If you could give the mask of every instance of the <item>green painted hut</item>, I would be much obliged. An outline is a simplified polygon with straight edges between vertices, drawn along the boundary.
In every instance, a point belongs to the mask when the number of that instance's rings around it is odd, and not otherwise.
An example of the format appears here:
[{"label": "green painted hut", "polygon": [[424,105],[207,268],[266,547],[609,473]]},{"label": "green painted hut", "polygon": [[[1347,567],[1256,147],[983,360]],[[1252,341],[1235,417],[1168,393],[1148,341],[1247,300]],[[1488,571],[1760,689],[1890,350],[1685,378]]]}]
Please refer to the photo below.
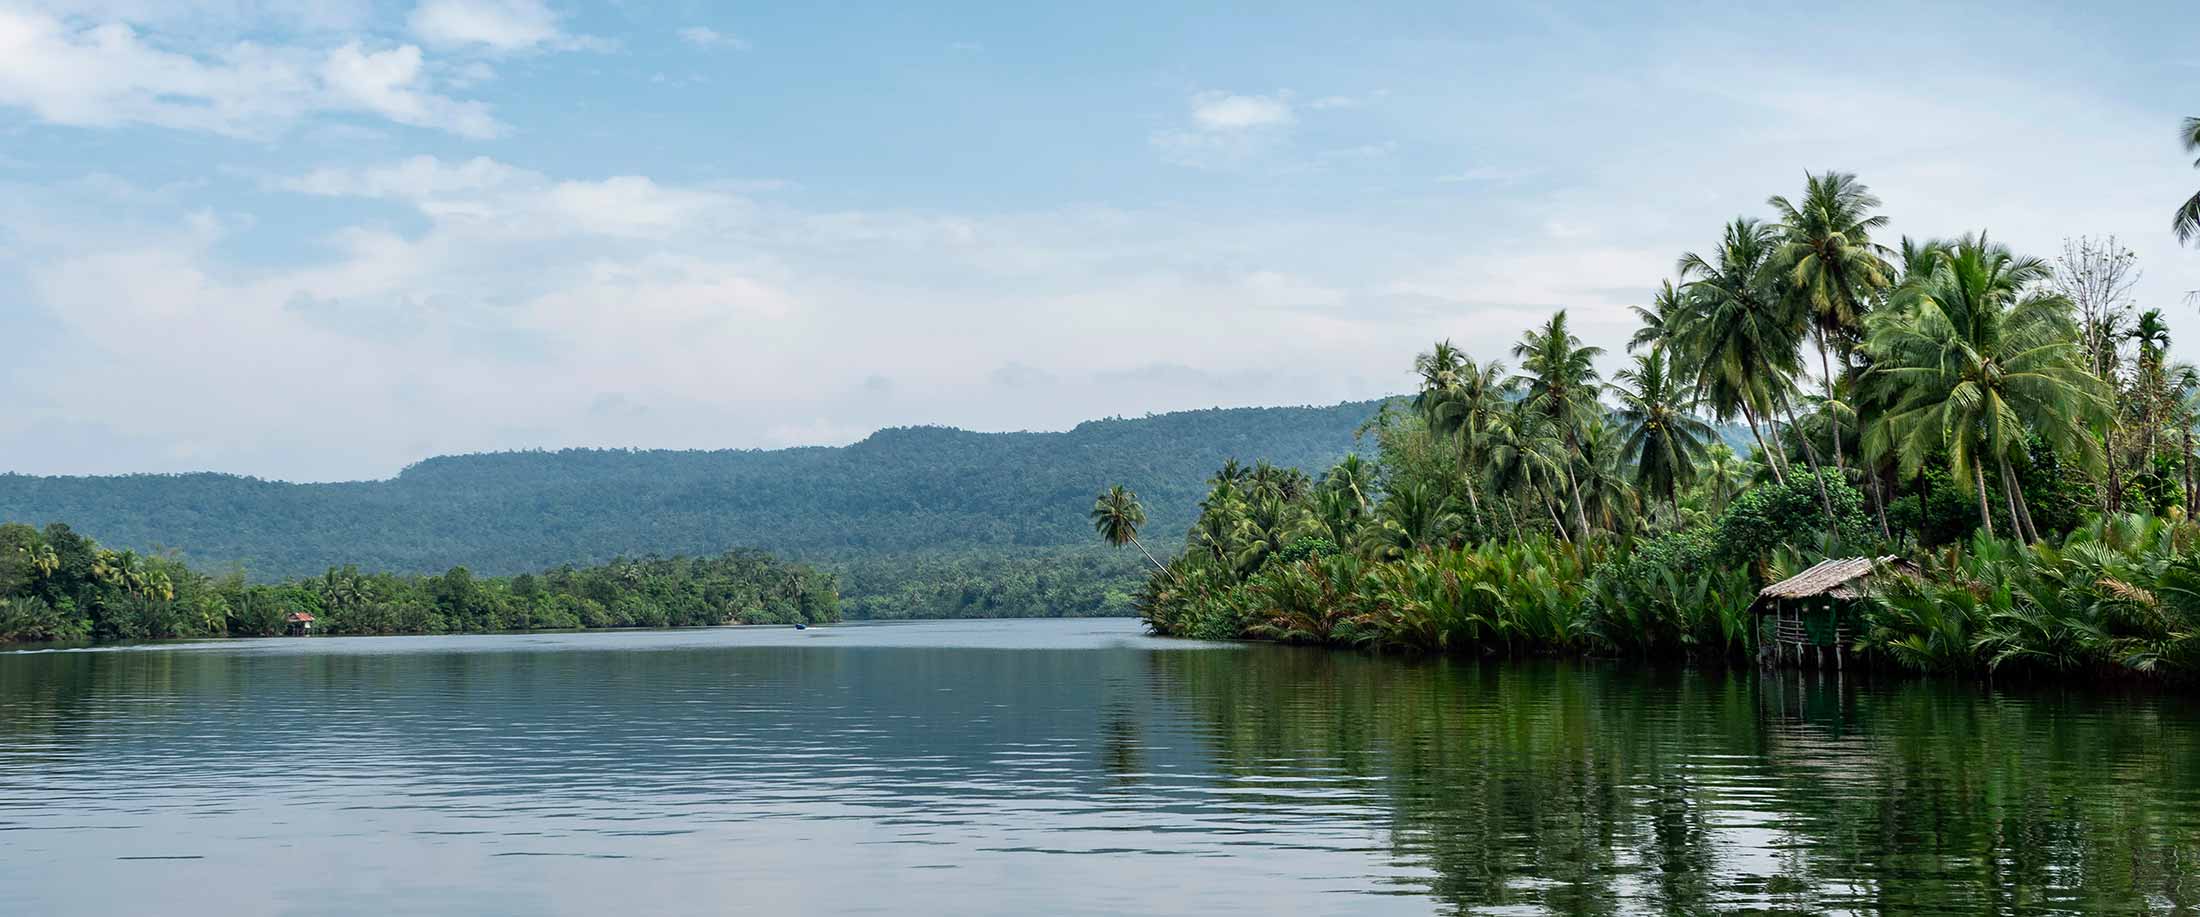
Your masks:
[{"label": "green painted hut", "polygon": [[1761,658],[1767,662],[1841,666],[1861,626],[1862,599],[1869,594],[1875,578],[1920,575],[1917,566],[1892,555],[1827,559],[1804,571],[1762,589],[1752,607],[1757,623]]}]

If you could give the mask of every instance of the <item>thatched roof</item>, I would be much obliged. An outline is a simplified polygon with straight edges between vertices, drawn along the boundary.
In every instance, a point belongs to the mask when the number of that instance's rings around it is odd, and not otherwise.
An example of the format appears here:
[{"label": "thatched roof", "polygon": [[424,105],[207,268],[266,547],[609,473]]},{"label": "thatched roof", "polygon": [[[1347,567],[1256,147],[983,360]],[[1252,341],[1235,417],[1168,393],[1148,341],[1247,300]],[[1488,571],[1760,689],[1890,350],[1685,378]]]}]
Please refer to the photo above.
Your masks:
[{"label": "thatched roof", "polygon": [[1877,572],[1892,572],[1915,576],[1919,571],[1916,566],[1893,555],[1878,557],[1860,557],[1827,559],[1800,573],[1766,587],[1759,592],[1758,603],[1779,599],[1795,599],[1822,596],[1844,599],[1861,597],[1865,579]]}]

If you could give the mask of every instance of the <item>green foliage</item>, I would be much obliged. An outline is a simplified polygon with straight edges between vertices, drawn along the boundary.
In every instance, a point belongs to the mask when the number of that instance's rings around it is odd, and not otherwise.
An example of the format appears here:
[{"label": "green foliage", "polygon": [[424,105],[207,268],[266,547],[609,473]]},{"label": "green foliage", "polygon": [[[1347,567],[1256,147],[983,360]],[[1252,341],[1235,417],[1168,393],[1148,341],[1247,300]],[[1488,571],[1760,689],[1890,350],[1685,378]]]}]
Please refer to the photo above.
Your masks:
[{"label": "green foliage", "polygon": [[283,632],[290,613],[313,614],[316,631],[335,634],[426,633],[632,626],[692,626],[734,623],[822,623],[840,619],[834,577],[753,551],[733,551],[713,558],[623,558],[595,568],[564,567],[509,579],[476,577],[464,567],[425,577],[362,573],[355,567],[330,568],[321,576],[277,585],[248,583],[240,574],[209,578],[172,558],[110,551],[58,523],[41,531],[22,524],[0,525],[0,546],[17,560],[0,566],[0,641],[107,639],[269,635]]},{"label": "green foliage", "polygon": [[[1089,521],[1062,510],[1114,480],[1137,490],[1150,530],[1177,535],[1196,519],[1206,473],[1232,456],[1264,456],[1286,466],[1326,467],[1354,449],[1354,434],[1381,406],[1362,401],[1326,407],[1210,410],[1092,421],[1062,433],[979,433],[932,427],[885,429],[847,448],[727,451],[564,450],[439,457],[411,466],[392,480],[342,484],[290,484],[211,474],[65,478],[0,474],[0,521],[70,519],[120,546],[146,551],[180,546],[180,557],[204,569],[239,567],[255,582],[315,576],[333,564],[427,575],[461,563],[478,574],[504,575],[647,554],[706,554],[748,546],[846,573],[851,614],[962,610],[1005,615],[1064,614],[1053,603],[1092,604],[1069,587],[1025,585],[1035,568],[1093,540]],[[1117,610],[1139,579],[1132,565],[1085,566],[1092,594],[1115,593]],[[978,571],[997,571],[1013,581],[975,587],[992,598],[949,601]],[[8,579],[9,557],[0,550],[0,586]],[[1157,554],[1174,551],[1140,533]]]},{"label": "green foliage", "polygon": [[1830,525],[1822,507],[1817,483],[1807,476],[1797,476],[1787,482],[1757,486],[1735,499],[1717,521],[1715,538],[1721,549],[1722,561],[1746,563],[1762,560],[1773,548],[1783,545],[1824,544],[1828,549],[1869,543],[1871,529],[1863,508],[1863,496],[1846,483],[1827,475],[1823,482],[1836,514]]},{"label": "green foliage", "polygon": [[1922,580],[1893,582],[1869,603],[1860,648],[1919,671],[2024,675],[2200,675],[2200,527],[2149,516],[2126,515],[2098,520],[2072,533],[2062,544],[2021,545],[1981,537],[1929,557]]}]

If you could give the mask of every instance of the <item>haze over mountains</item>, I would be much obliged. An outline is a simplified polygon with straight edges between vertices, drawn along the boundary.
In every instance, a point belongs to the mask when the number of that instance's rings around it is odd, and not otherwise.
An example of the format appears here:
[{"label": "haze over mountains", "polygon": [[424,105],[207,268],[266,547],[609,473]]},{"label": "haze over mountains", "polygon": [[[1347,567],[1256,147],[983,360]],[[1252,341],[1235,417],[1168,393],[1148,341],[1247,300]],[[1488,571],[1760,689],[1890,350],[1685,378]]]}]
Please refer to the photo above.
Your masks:
[{"label": "haze over mountains", "polygon": [[980,433],[940,427],[892,428],[846,447],[710,451],[573,450],[445,456],[419,462],[388,481],[294,484],[212,473],[97,477],[0,476],[0,521],[66,522],[116,548],[175,551],[202,569],[240,568],[253,579],[292,579],[350,563],[372,571],[435,572],[461,565],[483,574],[507,574],[644,554],[709,553],[749,546],[854,572],[844,588],[860,611],[865,596],[934,575],[946,561],[1075,554],[1127,575],[1132,559],[1098,548],[1085,515],[1095,491],[1120,481],[1142,494],[1151,515],[1148,530],[1157,544],[1179,543],[1213,470],[1229,457],[1301,466],[1317,473],[1355,447],[1355,431],[1378,412],[1380,402],[1355,402],[1325,407],[1219,409],[1092,421],[1059,433]]}]

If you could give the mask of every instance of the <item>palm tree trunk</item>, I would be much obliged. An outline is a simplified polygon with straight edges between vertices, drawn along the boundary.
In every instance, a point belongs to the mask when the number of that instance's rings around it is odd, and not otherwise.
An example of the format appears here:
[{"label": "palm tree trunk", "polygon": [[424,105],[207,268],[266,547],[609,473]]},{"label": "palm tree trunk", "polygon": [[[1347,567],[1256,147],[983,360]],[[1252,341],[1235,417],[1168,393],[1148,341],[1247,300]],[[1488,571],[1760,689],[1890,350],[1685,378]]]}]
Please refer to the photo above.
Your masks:
[{"label": "palm tree trunk", "polygon": [[2017,529],[2020,540],[2028,542],[2037,542],[2039,538],[2037,531],[2030,522],[2028,508],[2024,505],[2020,487],[2005,455],[1998,461],[2003,486],[2011,514],[2011,526]]},{"label": "palm tree trunk", "polygon": [[1761,433],[1757,419],[1745,398],[1741,407],[1748,425],[1760,451],[1765,454],[1767,463],[1771,468],[1777,481],[1784,485],[1786,481],[1786,476],[1780,465],[1778,457],[1767,445]]},{"label": "palm tree trunk", "polygon": [[1572,472],[1570,460],[1564,469],[1578,525],[1578,531],[1586,537],[1591,528],[1584,507],[1576,479]]},{"label": "palm tree trunk", "polygon": [[1827,410],[1828,419],[1832,426],[1832,447],[1836,468],[1845,473],[1845,463],[1843,457],[1841,442],[1841,428],[1838,416],[1832,409],[1832,404],[1835,399],[1835,390],[1823,334],[1815,335],[1817,349],[1821,358],[1822,372],[1828,405]]},{"label": "palm tree trunk", "polygon": [[1525,472],[1526,483],[1529,490],[1538,496],[1545,507],[1562,539],[1571,545],[1572,540],[1548,492],[1536,487],[1531,465]]},{"label": "palm tree trunk", "polygon": [[1989,538],[1996,537],[1990,514],[1987,492],[1983,475],[1983,468],[1974,457],[1974,482],[1979,510],[1983,529]]},{"label": "palm tree trunk", "polygon": [[1883,479],[1877,468],[1864,469],[1870,480],[1870,489],[1875,513],[1883,539],[1892,540],[1891,529],[1888,522],[1883,491]]},{"label": "palm tree trunk", "polygon": [[2108,481],[2104,502],[2104,511],[2108,513],[2116,513],[2120,506],[2122,489],[2113,440],[2113,422],[2103,433],[2104,453],[2106,461]]},{"label": "palm tree trunk", "polygon": [[2193,518],[2193,506],[2200,498],[2193,494],[2193,433],[2188,423],[2185,432],[2185,519]]},{"label": "palm tree trunk", "polygon": [[[1838,536],[1839,519],[1831,503],[1829,494],[1814,446],[1809,441],[1808,436],[1799,436],[1808,463],[1829,524],[1828,534]],[[1791,435],[1798,433],[1799,426],[1790,400],[1782,396],[1781,400],[1789,419]]]},{"label": "palm tree trunk", "polygon": [[1133,534],[1129,539],[1134,546],[1138,547],[1141,552],[1159,572],[1168,573],[1167,568],[1158,561],[1143,545]]}]

